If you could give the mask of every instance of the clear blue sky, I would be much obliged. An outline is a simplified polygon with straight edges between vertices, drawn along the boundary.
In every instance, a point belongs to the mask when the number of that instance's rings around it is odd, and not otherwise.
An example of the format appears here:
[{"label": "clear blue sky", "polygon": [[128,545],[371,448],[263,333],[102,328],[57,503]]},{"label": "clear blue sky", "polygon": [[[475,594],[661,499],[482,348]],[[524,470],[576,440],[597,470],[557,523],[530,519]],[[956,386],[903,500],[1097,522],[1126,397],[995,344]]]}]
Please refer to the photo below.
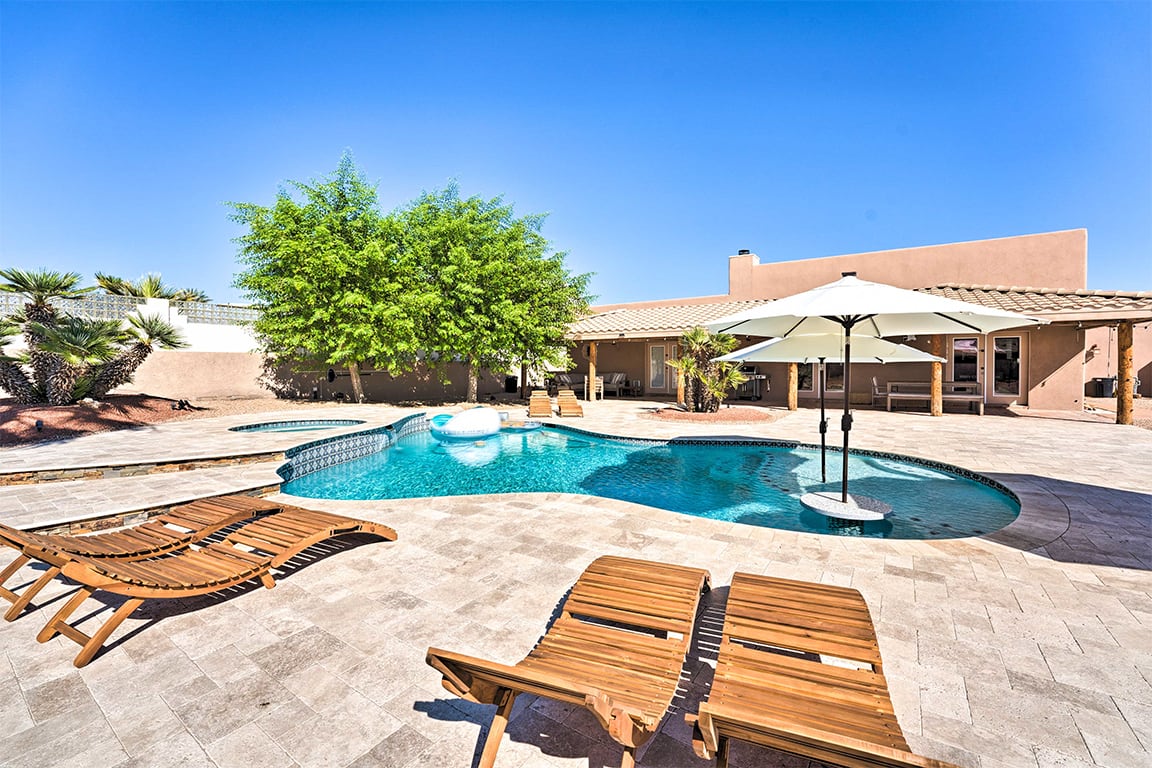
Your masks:
[{"label": "clear blue sky", "polygon": [[330,173],[348,148],[390,209],[456,179],[464,195],[503,196],[521,213],[549,212],[544,232],[576,271],[596,272],[591,286],[601,303],[726,293],[727,256],[748,247],[766,262],[1084,227],[1089,230],[1089,288],[1152,290],[1152,2],[827,4],[747,3],[394,3],[0,2],[0,265],[136,276],[157,269],[169,283],[206,290],[216,300],[235,300],[236,229],[224,201],[271,203],[284,180],[310,180]]}]

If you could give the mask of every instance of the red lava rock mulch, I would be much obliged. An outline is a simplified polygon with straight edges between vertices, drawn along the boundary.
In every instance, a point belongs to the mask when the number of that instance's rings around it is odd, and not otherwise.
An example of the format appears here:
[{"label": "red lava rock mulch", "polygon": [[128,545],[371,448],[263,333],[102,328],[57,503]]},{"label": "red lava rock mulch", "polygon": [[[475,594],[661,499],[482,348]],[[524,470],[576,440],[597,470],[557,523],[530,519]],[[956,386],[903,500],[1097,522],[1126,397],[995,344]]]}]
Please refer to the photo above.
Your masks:
[{"label": "red lava rock mulch", "polygon": [[[84,403],[66,406],[28,405],[15,404],[8,400],[0,400],[0,446],[22,445],[40,441],[69,438],[91,433],[135,427],[176,419],[186,415],[185,411],[173,410],[172,405],[177,401],[146,395],[109,396],[105,401]],[[42,432],[36,429],[36,420],[42,421]]]},{"label": "red lava rock mulch", "polygon": [[714,413],[699,413],[683,411],[677,408],[665,408],[645,414],[642,417],[662,421],[682,422],[708,424],[717,423],[770,423],[778,419],[781,414],[764,408],[736,407],[729,408],[725,407]]}]

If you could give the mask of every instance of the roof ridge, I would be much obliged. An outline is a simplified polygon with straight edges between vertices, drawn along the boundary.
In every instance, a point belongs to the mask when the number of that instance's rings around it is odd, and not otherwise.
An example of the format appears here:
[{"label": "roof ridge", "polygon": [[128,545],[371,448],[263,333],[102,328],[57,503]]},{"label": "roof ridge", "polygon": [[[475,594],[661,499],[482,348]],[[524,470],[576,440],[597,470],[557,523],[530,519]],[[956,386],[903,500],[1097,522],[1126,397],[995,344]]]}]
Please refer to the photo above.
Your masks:
[{"label": "roof ridge", "polygon": [[1152,298],[1152,291],[1113,291],[1094,289],[1078,289],[1023,286],[1012,286],[980,284],[942,283],[934,286],[916,289],[922,291],[939,290],[943,289],[983,291],[1006,293],[1029,293],[1047,295],[1060,295],[1093,296],[1105,298]]}]

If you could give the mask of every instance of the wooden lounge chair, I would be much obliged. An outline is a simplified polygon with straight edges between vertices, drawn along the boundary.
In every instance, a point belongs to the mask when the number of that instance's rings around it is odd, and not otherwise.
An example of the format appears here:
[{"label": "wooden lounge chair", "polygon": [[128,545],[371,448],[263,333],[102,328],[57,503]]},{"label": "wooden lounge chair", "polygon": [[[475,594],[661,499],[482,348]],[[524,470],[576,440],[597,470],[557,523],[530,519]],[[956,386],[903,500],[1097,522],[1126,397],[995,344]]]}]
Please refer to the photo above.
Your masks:
[{"label": "wooden lounge chair", "polygon": [[[396,540],[396,531],[384,525],[286,505],[282,511],[249,523],[230,533],[221,541],[154,559],[127,562],[68,555],[43,549],[31,551],[32,556],[56,566],[64,576],[80,584],[80,588],[37,635],[38,642],[46,642],[60,633],[83,646],[73,663],[82,668],[93,658],[111,634],[144,600],[154,598],[179,598],[216,592],[256,578],[267,588],[275,586],[270,571],[314,544],[335,536],[360,532],[373,534],[388,540]],[[69,616],[90,596],[100,590],[129,597],[93,634],[89,635],[68,623]]]},{"label": "wooden lounge chair", "polygon": [[563,389],[558,391],[557,400],[557,404],[560,417],[570,416],[583,417],[583,412],[582,407],[578,401],[573,391],[569,389]]},{"label": "wooden lounge chair", "polygon": [[150,558],[181,549],[212,534],[225,527],[257,515],[281,511],[282,505],[259,498],[241,495],[198,500],[179,506],[140,525],[119,530],[83,535],[41,534],[23,531],[0,524],[0,542],[19,550],[20,554],[0,573],[0,596],[12,604],[4,615],[4,620],[11,621],[18,617],[31,601],[61,570],[53,564],[34,582],[19,593],[3,586],[32,557],[28,552],[29,548],[85,557],[125,561]]},{"label": "wooden lounge chair", "polygon": [[617,742],[624,746],[623,768],[633,767],[635,750],[654,734],[675,693],[689,644],[701,593],[708,587],[708,573],[704,570],[606,555],[594,561],[577,581],[563,605],[561,613],[529,655],[514,667],[429,647],[426,662],[443,675],[443,686],[454,694],[473,702],[495,704],[498,708],[483,747],[479,768],[492,767],[514,700],[522,692],[586,707]]},{"label": "wooden lounge chair", "polygon": [[920,768],[956,768],[950,764],[912,754],[896,719],[886,686],[878,645],[866,603],[857,590],[832,586],[738,573],[733,577],[715,674],[708,700],[687,720],[694,728],[694,750],[703,758],[717,757],[719,768],[727,765],[729,739],[736,739],[837,766],[869,768],[880,766],[916,766]]},{"label": "wooden lounge chair", "polygon": [[530,396],[528,417],[532,419],[539,418],[550,418],[552,415],[552,408],[551,399],[545,390],[537,390],[532,392]]}]

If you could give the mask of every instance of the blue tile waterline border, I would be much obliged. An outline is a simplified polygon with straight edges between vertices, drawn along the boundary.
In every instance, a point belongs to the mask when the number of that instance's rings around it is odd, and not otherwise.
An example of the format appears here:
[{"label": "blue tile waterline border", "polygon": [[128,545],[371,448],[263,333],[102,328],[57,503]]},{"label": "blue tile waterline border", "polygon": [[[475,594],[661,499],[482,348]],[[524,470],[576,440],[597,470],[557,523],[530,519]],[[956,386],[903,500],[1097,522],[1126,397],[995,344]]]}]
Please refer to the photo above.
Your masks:
[{"label": "blue tile waterline border", "polygon": [[[277,470],[286,482],[325,468],[366,456],[386,448],[402,437],[429,429],[430,423],[425,413],[417,413],[389,425],[347,435],[339,435],[307,443],[284,452],[288,461]],[[668,439],[629,437],[597,432],[563,424],[545,424],[543,428],[638,446],[683,445],[719,445],[776,447],[819,452],[820,445],[770,438],[737,438],[681,437]],[[1007,486],[992,478],[952,464],[897,453],[851,448],[849,453],[859,456],[900,461],[947,473],[982,484],[1009,497],[1018,507],[1022,506],[1019,496]],[[830,444],[826,449],[831,453],[842,453],[842,446]]]},{"label": "blue tile waterline border", "polygon": [[287,428],[313,426],[323,426],[335,428],[339,427],[354,426],[365,423],[365,419],[308,419],[306,420],[280,420],[243,425],[229,428],[229,432],[250,432],[269,431],[269,427],[282,427]]},{"label": "blue tile waterline border", "polygon": [[276,470],[285,483],[331,466],[367,456],[388,447],[401,437],[428,429],[428,421],[424,413],[416,413],[387,425],[349,434],[337,435],[308,442],[285,451],[286,462]]}]

